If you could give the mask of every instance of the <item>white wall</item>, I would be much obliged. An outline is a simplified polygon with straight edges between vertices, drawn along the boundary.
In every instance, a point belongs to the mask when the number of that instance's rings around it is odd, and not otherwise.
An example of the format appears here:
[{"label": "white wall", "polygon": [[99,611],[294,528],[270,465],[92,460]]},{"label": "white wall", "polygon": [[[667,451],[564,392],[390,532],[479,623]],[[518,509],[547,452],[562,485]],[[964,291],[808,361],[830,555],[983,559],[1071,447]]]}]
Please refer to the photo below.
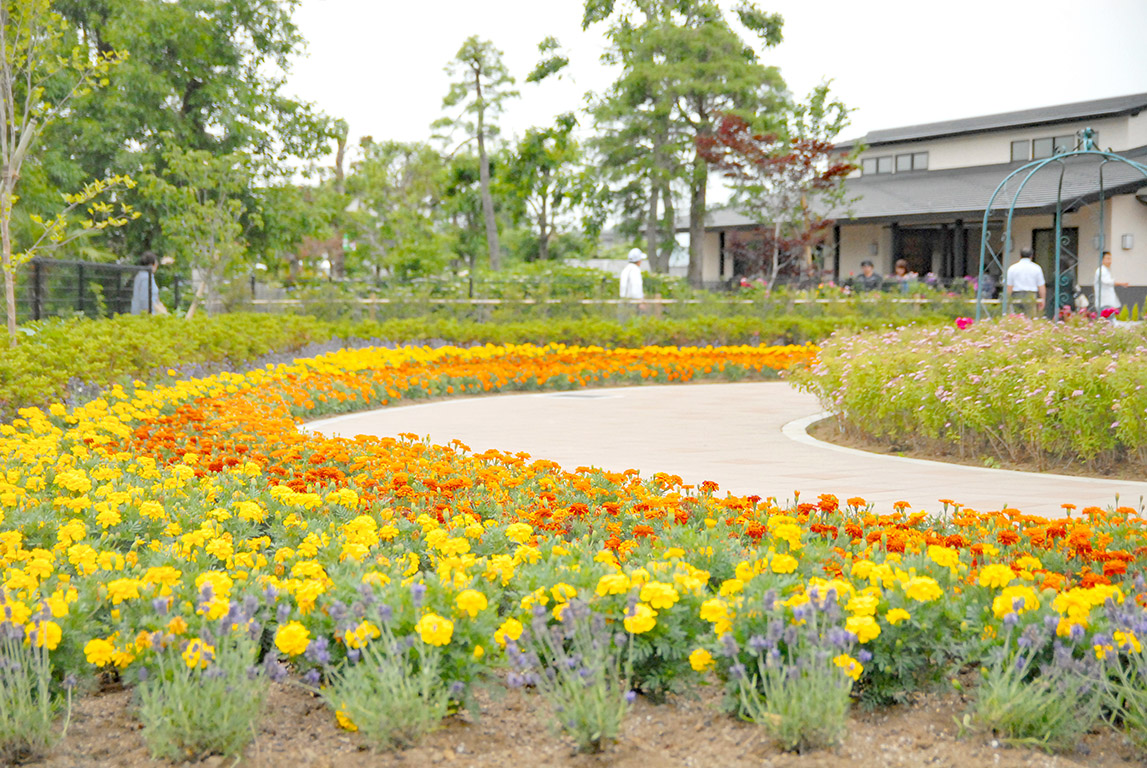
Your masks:
[{"label": "white wall", "polygon": [[[840,263],[839,272],[841,281],[845,281],[851,276],[860,274],[861,270],[860,263],[865,260],[872,260],[875,271],[883,275],[889,274],[892,270],[891,243],[891,235],[888,227],[876,224],[850,224],[846,222],[840,222]],[[877,243],[877,254],[872,254],[872,243]]]},{"label": "white wall", "polygon": [[862,153],[861,159],[891,156],[912,152],[929,152],[929,170],[934,170],[1006,163],[1011,161],[1011,142],[1017,140],[1043,138],[1068,135],[1087,127],[1097,129],[1100,148],[1120,151],[1147,144],[1147,123],[1142,112],[1135,120],[1134,130],[1131,130],[1130,118],[1124,117],[1093,120],[967,136],[906,142],[872,148]]},{"label": "white wall", "polygon": [[[1112,199],[1110,206],[1110,226],[1107,249],[1111,251],[1113,259],[1112,273],[1116,282],[1126,282],[1137,286],[1147,285],[1147,206],[1135,199],[1135,195],[1121,195]],[[1127,251],[1122,248],[1122,237],[1125,233],[1133,236],[1133,247]],[[1092,273],[1088,278],[1088,283],[1094,278]]]}]

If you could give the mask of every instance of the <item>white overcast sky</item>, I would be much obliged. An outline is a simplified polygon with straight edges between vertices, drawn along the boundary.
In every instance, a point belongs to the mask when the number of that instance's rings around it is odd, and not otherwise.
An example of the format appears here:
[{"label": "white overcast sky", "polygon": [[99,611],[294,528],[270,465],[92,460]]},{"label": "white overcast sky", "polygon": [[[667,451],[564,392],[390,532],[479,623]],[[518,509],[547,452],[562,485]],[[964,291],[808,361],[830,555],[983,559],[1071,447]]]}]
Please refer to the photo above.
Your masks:
[{"label": "white overcast sky", "polygon": [[[834,94],[856,111],[841,138],[854,138],[868,131],[1147,91],[1147,0],[955,0],[950,2],[758,0],[759,7],[784,15],[784,43],[762,53],[763,62],[778,66],[793,94],[803,95],[824,78],[832,78]],[[520,135],[527,127],[547,124],[554,115],[581,107],[586,91],[603,91],[615,76],[598,60],[605,45],[603,24],[581,32],[582,0],[303,0],[294,18],[307,42],[307,52],[294,62],[286,92],[349,122],[352,143],[362,136],[410,141],[428,138],[430,123],[443,114],[441,103],[450,82],[444,70],[466,37],[475,34],[496,44],[519,85],[521,97],[510,102],[501,121],[504,136]],[[538,58],[535,45],[547,35],[555,35],[572,54],[568,76],[539,86],[522,82]]]}]

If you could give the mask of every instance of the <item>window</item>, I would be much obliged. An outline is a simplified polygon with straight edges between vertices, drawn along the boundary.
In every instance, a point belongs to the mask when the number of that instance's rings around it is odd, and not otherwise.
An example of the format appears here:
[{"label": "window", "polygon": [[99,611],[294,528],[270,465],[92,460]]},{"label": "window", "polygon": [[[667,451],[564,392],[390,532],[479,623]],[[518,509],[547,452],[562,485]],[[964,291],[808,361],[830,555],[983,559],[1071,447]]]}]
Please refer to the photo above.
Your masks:
[{"label": "window", "polygon": [[903,154],[895,156],[895,169],[897,173],[918,170],[927,170],[928,166],[928,152],[918,152],[916,153]]},{"label": "window", "polygon": [[893,158],[890,156],[877,158],[877,174],[893,173]]},{"label": "window", "polygon": [[1073,151],[1075,147],[1076,141],[1075,137],[1071,135],[1066,136],[1058,136],[1054,138],[1054,153],[1059,154],[1065,152]]},{"label": "window", "polygon": [[1032,155],[1033,159],[1041,159],[1051,157],[1054,153],[1055,146],[1053,138],[1041,138],[1033,140],[1032,145]]},{"label": "window", "polygon": [[867,158],[862,160],[862,175],[869,175],[877,173],[877,164],[875,158]]},{"label": "window", "polygon": [[1023,161],[1027,161],[1031,159],[1030,150],[1030,140],[1026,140],[1011,141],[1011,162]]}]

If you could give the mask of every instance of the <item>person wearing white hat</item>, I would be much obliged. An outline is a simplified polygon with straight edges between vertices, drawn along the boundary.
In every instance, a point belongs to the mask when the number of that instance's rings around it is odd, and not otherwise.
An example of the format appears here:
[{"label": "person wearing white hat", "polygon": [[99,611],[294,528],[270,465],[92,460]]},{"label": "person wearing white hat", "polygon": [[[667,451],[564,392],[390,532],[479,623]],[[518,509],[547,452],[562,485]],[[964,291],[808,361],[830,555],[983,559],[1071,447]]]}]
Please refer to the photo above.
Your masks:
[{"label": "person wearing white hat", "polygon": [[619,287],[620,298],[640,301],[644,299],[642,277],[640,267],[645,257],[644,253],[638,248],[633,248],[629,253],[627,258],[628,262],[620,274]]}]

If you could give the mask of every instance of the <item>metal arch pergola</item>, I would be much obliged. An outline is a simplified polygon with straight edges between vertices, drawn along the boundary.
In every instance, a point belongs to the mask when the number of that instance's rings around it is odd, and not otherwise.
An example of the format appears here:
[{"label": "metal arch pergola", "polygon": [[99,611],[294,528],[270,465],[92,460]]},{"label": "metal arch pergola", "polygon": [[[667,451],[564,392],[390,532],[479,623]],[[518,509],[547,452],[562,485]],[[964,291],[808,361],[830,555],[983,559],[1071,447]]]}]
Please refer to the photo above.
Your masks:
[{"label": "metal arch pergola", "polygon": [[[988,268],[992,263],[999,269],[1001,296],[999,304],[1001,317],[1009,312],[1009,297],[1006,288],[1006,273],[1011,264],[1009,256],[1012,239],[1012,225],[1016,204],[1029,181],[1039,172],[1048,166],[1059,165],[1059,176],[1054,217],[1054,308],[1057,313],[1061,305],[1061,288],[1063,273],[1062,259],[1065,240],[1063,233],[1063,181],[1067,166],[1065,161],[1074,158],[1097,158],[1099,218],[1098,259],[1097,267],[1102,264],[1102,255],[1106,247],[1104,168],[1108,163],[1117,162],[1138,170],[1147,181],[1147,167],[1112,152],[1099,150],[1095,143],[1095,131],[1089,128],[1078,132],[1077,149],[1056,154],[1051,157],[1029,162],[1010,173],[997,187],[991,197],[985,210],[982,229],[976,308],[976,321],[988,313],[983,289]],[[998,251],[992,248],[989,222],[997,199],[1008,184],[1022,175],[1022,181],[1012,196],[1006,214],[1004,236]]]}]

